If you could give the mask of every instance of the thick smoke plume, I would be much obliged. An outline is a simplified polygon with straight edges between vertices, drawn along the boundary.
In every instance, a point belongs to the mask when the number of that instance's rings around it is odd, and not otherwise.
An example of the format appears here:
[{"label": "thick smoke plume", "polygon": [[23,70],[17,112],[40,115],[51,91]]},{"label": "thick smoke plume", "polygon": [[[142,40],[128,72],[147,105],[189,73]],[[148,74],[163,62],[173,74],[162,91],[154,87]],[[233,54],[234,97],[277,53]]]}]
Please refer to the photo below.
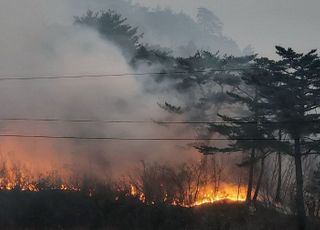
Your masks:
[{"label": "thick smoke plume", "polygon": [[[0,73],[2,77],[23,77],[61,75],[131,73],[133,72],[119,50],[114,46],[103,39],[94,31],[73,25],[72,15],[73,11],[65,1],[54,1],[32,0],[24,1],[13,0],[3,2],[0,9],[0,26],[1,30],[0,45]],[[144,93],[141,83],[132,76],[119,78],[46,80],[30,81],[1,81],[0,88],[0,118],[48,118],[71,119],[124,120],[163,120],[167,114],[157,106],[157,102],[164,100],[163,96],[153,95]],[[83,141],[62,140],[1,138],[1,154],[14,162],[33,167],[37,170],[47,170],[54,168],[61,171],[70,169],[83,172],[95,172],[99,175],[121,174],[141,160],[183,161],[197,156],[196,150],[181,147],[186,143],[128,142],[100,141]],[[55,123],[16,122],[1,122],[1,134],[49,135],[60,136],[149,138],[154,137],[182,137],[182,130],[185,137],[193,136],[192,131],[186,132],[183,127],[173,129],[153,124],[106,124],[102,123],[78,124],[54,122]]]}]

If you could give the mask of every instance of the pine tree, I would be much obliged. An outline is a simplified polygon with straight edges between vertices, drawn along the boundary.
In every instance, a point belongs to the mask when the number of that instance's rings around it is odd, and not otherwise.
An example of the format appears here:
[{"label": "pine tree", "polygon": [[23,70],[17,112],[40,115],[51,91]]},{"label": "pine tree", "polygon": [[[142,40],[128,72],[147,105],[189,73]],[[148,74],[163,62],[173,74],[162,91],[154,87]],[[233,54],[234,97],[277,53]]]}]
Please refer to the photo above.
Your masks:
[{"label": "pine tree", "polygon": [[127,19],[122,17],[121,15],[112,10],[104,11],[95,13],[89,10],[84,16],[80,17],[75,17],[75,24],[80,25],[91,27],[97,30],[102,36],[120,47],[124,52],[126,54],[133,56],[139,47],[139,40],[143,35],[138,33],[138,27],[133,27],[126,23]]},{"label": "pine tree", "polygon": [[[229,153],[238,153],[240,152],[247,153],[247,157],[238,165],[248,167],[247,195],[246,198],[247,202],[255,202],[258,196],[263,174],[265,157],[276,149],[281,148],[285,148],[285,145],[281,145],[274,137],[273,130],[266,126],[268,125],[267,114],[268,110],[264,106],[264,102],[261,100],[260,93],[255,86],[250,88],[248,81],[254,80],[247,76],[247,77],[243,79],[247,84],[235,88],[233,92],[228,92],[228,95],[234,100],[230,101],[235,105],[242,105],[245,109],[242,116],[235,118],[229,115],[218,115],[222,119],[222,123],[216,123],[210,124],[209,130],[214,133],[217,133],[228,138],[230,142],[227,147],[220,148],[209,146],[201,146],[196,148],[204,154]],[[254,169],[257,162],[261,161],[261,168],[253,197],[252,197],[254,177]]]},{"label": "pine tree", "polygon": [[305,54],[296,52],[290,48],[286,49],[281,47],[276,47],[277,53],[280,57],[280,61],[275,61],[267,59],[259,60],[265,64],[263,65],[264,76],[255,76],[255,85],[258,87],[265,105],[269,112],[268,118],[276,122],[273,128],[288,135],[292,141],[290,141],[290,145],[293,150],[285,153],[293,157],[295,161],[296,187],[296,205],[299,224],[299,229],[306,229],[306,215],[304,205],[304,188],[303,177],[302,158],[312,154],[319,154],[320,115],[316,112],[320,105],[320,60],[315,49]]},{"label": "pine tree", "polygon": [[313,171],[312,169],[312,173],[308,179],[308,182],[306,187],[307,195],[309,195],[305,198],[307,198],[306,205],[308,209],[308,212],[309,216],[313,216],[318,217],[320,213],[320,165],[319,162]]}]

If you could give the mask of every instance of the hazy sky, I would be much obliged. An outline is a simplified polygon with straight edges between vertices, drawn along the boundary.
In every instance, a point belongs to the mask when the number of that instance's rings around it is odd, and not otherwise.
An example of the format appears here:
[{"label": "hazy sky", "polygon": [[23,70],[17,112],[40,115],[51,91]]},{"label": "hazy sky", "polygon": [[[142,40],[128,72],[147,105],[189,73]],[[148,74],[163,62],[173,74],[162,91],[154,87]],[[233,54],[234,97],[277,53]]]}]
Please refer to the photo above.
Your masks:
[{"label": "hazy sky", "polygon": [[197,8],[202,6],[211,9],[218,15],[225,25],[225,34],[230,36],[243,48],[248,44],[252,44],[256,51],[264,55],[273,55],[274,50],[273,47],[277,44],[287,46],[291,46],[304,51],[310,49],[320,47],[320,0],[134,0],[144,5],[156,7],[158,5],[162,7],[169,7],[178,11],[182,10],[194,16]]}]

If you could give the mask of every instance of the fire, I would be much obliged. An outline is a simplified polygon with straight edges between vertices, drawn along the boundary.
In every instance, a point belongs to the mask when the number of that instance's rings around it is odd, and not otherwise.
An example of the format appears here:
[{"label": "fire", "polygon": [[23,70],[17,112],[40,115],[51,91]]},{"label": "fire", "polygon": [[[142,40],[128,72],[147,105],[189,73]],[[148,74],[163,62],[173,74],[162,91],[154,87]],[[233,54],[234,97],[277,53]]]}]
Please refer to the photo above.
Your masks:
[{"label": "fire", "polygon": [[140,201],[144,203],[145,201],[145,195],[141,192],[139,192],[135,186],[131,185],[130,186],[130,195],[134,197],[137,197]]},{"label": "fire", "polygon": [[38,191],[38,189],[36,185],[31,177],[27,176],[23,173],[19,172],[18,174],[17,170],[11,169],[9,169],[5,167],[3,167],[1,171],[0,178],[0,189],[3,190],[11,190],[18,189],[22,191]]},{"label": "fire", "polygon": [[[246,197],[246,188],[241,185],[237,185],[230,183],[223,183],[217,187],[207,185],[199,188],[196,194],[189,194],[189,197],[193,195],[193,199],[187,199],[183,200],[176,198],[169,203],[172,205],[186,207],[193,207],[202,205],[207,204],[212,204],[220,201],[239,202],[244,202]],[[138,198],[141,202],[145,203],[145,194],[137,189],[134,185],[130,185],[130,196]],[[164,203],[167,203],[168,199],[168,193],[165,193],[163,200]],[[156,203],[153,200],[151,203],[152,204]]]},{"label": "fire", "polygon": [[216,168],[216,162],[207,160],[199,162],[172,167],[159,165],[149,166],[144,165],[143,170],[138,175],[121,180],[113,181],[106,178],[96,177],[96,174],[81,173],[68,165],[64,167],[59,164],[50,166],[49,163],[39,165],[35,163],[26,165],[26,161],[21,159],[7,156],[0,156],[0,190],[12,191],[10,190],[33,192],[38,192],[46,190],[53,190],[79,192],[86,194],[91,197],[107,188],[111,188],[117,201],[121,196],[129,196],[134,197],[144,203],[151,205],[161,203],[186,207],[191,207],[223,201],[236,202],[241,202],[245,200],[246,194],[246,188],[242,185],[224,182],[220,177],[220,170]]},{"label": "fire", "polygon": [[192,204],[186,206],[192,207],[201,205],[206,204],[210,204],[221,201],[241,202],[245,201],[246,195],[246,189],[242,186],[232,184],[224,183],[220,185],[218,189],[213,189],[212,187],[208,186],[201,188],[199,194],[196,199]]},{"label": "fire", "polygon": [[5,190],[9,191],[14,190],[34,192],[38,192],[42,190],[50,190],[73,191],[80,191],[79,186],[75,183],[71,183],[66,179],[62,179],[61,175],[57,175],[53,172],[49,172],[40,174],[34,173],[24,167],[19,167],[9,162],[6,162],[1,165],[0,170],[0,190]]},{"label": "fire", "polygon": [[14,190],[25,191],[34,192],[38,192],[42,190],[51,190],[72,191],[80,191],[80,188],[75,185],[60,183],[62,184],[50,183],[50,182],[45,185],[41,185],[41,183],[37,181],[29,180],[31,178],[25,177],[23,177],[19,179],[15,176],[14,177],[10,177],[8,178],[4,177],[0,177],[0,190],[5,190],[9,191]]},{"label": "fire", "polygon": [[[222,182],[218,184],[208,182],[199,184],[195,183],[192,183],[188,186],[179,189],[169,186],[165,183],[154,183],[151,187],[147,184],[144,185],[137,183],[137,185],[129,184],[126,190],[119,190],[117,194],[127,191],[125,194],[136,198],[144,203],[150,204],[163,203],[185,207],[193,207],[205,204],[210,204],[221,201],[238,202],[245,202],[246,192],[245,186]],[[90,186],[84,189],[79,181],[64,177],[60,174],[56,174],[52,172],[39,175],[35,174],[23,167],[18,167],[7,162],[0,167],[0,190],[5,190],[9,191],[14,190],[33,192],[37,192],[45,190],[54,190],[80,192],[86,192],[91,197],[95,192],[95,188]]]}]

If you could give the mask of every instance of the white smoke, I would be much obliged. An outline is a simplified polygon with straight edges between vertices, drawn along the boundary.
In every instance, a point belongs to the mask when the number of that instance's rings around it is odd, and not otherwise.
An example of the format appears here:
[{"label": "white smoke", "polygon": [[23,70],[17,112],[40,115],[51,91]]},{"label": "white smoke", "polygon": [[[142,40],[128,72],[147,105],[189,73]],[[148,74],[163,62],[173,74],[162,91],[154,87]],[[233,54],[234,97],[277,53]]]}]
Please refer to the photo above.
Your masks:
[{"label": "white smoke", "polygon": [[[89,30],[72,25],[72,11],[64,1],[34,0],[11,0],[5,1],[1,0],[0,15],[0,73],[1,77],[68,75],[129,73],[133,72],[119,50],[110,43],[100,37],[95,31]],[[45,80],[31,81],[0,81],[0,117],[54,118],[69,119],[130,120],[162,120],[166,114],[156,104],[162,98],[156,95],[144,94],[142,85],[132,76],[122,78]],[[123,167],[143,159],[152,160],[177,160],[188,159],[182,150],[177,151],[176,143],[88,141],[79,141],[61,140],[57,141],[40,139],[26,140],[6,138],[1,141],[1,153],[14,152],[19,159],[32,164],[41,164],[45,161],[76,165],[81,169],[99,168],[104,171],[108,167],[107,163],[116,168]],[[0,134],[50,135],[61,136],[150,138],[151,137],[175,137],[179,131],[151,124],[85,124],[18,122],[1,122]],[[194,150],[187,150],[190,156],[194,155]]]}]

